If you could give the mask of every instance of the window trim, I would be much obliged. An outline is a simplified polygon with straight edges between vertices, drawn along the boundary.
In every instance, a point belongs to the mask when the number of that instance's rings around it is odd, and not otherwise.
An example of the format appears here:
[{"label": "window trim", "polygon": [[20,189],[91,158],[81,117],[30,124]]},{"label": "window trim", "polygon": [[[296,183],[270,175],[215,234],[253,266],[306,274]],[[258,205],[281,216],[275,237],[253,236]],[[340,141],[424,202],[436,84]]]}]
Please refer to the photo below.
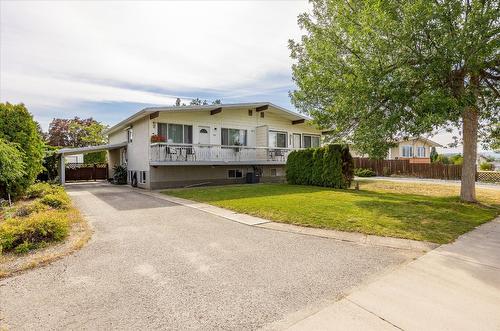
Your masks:
[{"label": "window trim", "polygon": [[229,144],[229,130],[236,130],[240,131],[239,135],[240,134],[241,135],[241,131],[244,131],[244,140],[245,140],[243,144],[241,142],[239,146],[248,146],[248,131],[247,129],[243,129],[226,127],[222,127],[221,130],[220,138],[221,146],[237,146],[235,145],[224,145],[223,142],[224,136],[223,138],[224,132],[224,130],[228,130],[228,135],[227,139]]},{"label": "window trim", "polygon": [[138,183],[141,184],[146,184],[147,175],[147,171],[139,171],[139,176]]},{"label": "window trim", "polygon": [[127,143],[133,143],[133,128],[129,128],[128,130],[127,128]]},{"label": "window trim", "polygon": [[[243,178],[243,170],[239,168],[235,168],[233,169],[228,169],[227,172],[227,178],[230,179],[236,179]],[[230,172],[233,171],[234,171],[235,176],[230,176]],[[235,175],[239,173],[242,176],[237,176]]]},{"label": "window trim", "polygon": [[[416,149],[416,157],[421,158],[426,158],[426,147],[424,146],[417,146]],[[423,155],[420,154],[420,151],[423,150]]]},{"label": "window trim", "polygon": [[[166,127],[166,133],[165,138],[167,143],[168,143],[169,129],[169,125],[178,125],[182,126],[182,142],[180,143],[173,142],[170,144],[186,144],[190,145],[193,144],[193,140],[194,136],[193,132],[195,127],[191,124],[174,123],[166,122],[157,122],[157,134],[160,134],[160,125],[165,125]],[[187,127],[191,127],[191,142],[186,142],[185,138],[185,128]]]},{"label": "window trim", "polygon": [[[305,148],[316,148],[321,146],[321,137],[320,135],[308,134],[302,134],[302,146]],[[309,137],[311,138],[311,142],[310,146],[306,146],[304,137]],[[313,136],[314,138],[318,138],[318,146],[313,146],[312,141]]]},{"label": "window trim", "polygon": [[[402,145],[401,147],[401,151],[400,156],[403,158],[413,158],[414,156],[413,146],[411,145]],[[408,157],[406,154],[405,156],[404,150],[405,152],[405,148],[408,148],[410,152]]]},{"label": "window trim", "polygon": [[268,130],[268,140],[270,143],[270,135],[271,133],[275,133],[276,135],[276,144],[277,146],[278,138],[278,134],[284,134],[285,136],[285,145],[284,147],[276,146],[270,146],[270,145],[267,147],[278,148],[288,148],[288,132],[284,131],[274,130]]}]

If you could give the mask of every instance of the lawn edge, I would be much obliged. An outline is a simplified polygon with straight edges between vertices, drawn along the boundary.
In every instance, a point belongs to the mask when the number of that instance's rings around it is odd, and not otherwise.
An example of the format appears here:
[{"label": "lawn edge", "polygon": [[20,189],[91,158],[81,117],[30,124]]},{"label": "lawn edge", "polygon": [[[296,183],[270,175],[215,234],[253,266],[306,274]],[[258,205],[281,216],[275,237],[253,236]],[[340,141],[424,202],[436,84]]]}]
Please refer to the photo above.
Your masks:
[{"label": "lawn edge", "polygon": [[228,209],[204,203],[168,195],[161,192],[165,190],[145,191],[137,189],[140,193],[155,197],[177,204],[192,208],[218,216],[244,225],[258,227],[264,229],[298,234],[325,238],[364,245],[378,246],[399,249],[420,251],[427,252],[440,246],[441,244],[424,241],[393,237],[387,237],[354,232],[339,231],[339,230],[309,227],[273,221],[250,215],[241,213]]}]

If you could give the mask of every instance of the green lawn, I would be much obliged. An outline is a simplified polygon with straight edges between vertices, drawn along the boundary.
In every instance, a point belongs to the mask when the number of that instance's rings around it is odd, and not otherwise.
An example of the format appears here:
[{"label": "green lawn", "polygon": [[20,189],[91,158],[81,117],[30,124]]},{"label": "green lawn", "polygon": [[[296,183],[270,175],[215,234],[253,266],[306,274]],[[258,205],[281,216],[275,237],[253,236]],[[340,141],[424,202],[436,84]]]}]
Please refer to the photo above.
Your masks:
[{"label": "green lawn", "polygon": [[427,241],[438,243],[447,243],[477,226],[491,220],[500,213],[500,195],[498,191],[478,188],[478,198],[481,204],[466,204],[458,201],[458,187],[442,185],[386,182],[361,181],[361,191],[349,190],[336,190],[319,187],[278,184],[239,185],[168,190],[165,194],[207,203],[240,212],[276,221],[306,226],[326,228]]}]

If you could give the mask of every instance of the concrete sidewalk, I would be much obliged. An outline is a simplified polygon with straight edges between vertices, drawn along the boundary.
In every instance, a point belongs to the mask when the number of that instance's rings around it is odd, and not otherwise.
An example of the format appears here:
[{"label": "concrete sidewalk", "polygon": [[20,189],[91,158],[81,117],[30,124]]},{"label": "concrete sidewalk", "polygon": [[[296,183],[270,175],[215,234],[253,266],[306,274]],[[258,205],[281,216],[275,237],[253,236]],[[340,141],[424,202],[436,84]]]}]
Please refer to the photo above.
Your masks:
[{"label": "concrete sidewalk", "polygon": [[289,330],[466,330],[500,330],[500,217],[457,239],[454,243],[442,246],[401,268],[357,289],[347,297],[298,322],[288,321]]}]

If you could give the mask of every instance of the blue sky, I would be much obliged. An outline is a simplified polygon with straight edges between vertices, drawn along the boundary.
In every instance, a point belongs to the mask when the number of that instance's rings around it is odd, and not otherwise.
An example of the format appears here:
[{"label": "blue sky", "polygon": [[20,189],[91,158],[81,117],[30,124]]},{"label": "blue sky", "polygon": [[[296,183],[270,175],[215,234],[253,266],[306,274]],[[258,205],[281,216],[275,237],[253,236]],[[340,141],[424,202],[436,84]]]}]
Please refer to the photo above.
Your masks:
[{"label": "blue sky", "polygon": [[290,70],[291,63],[287,46],[288,39],[300,37],[300,32],[296,23],[297,15],[307,10],[308,3],[301,1],[259,2],[206,2],[116,2],[112,1],[96,2],[57,1],[51,2],[1,1],[1,74],[0,97],[3,102],[24,102],[45,130],[53,117],[91,117],[110,125],[146,106],[155,105],[172,105],[178,96],[187,103],[191,98],[221,99],[225,102],[269,101],[291,109],[288,93],[293,87]]},{"label": "blue sky", "polygon": [[[53,118],[92,117],[108,125],[112,125],[144,107],[154,105],[173,105],[178,96],[188,103],[190,99],[198,97],[206,100],[222,99],[223,103],[268,101],[293,110],[288,94],[294,87],[291,77],[291,61],[287,45],[289,39],[299,39],[301,34],[297,24],[297,15],[310,9],[307,1],[84,1],[0,1],[0,102],[25,103],[45,131]],[[451,142],[451,135],[443,133],[431,138],[444,145]]]}]

